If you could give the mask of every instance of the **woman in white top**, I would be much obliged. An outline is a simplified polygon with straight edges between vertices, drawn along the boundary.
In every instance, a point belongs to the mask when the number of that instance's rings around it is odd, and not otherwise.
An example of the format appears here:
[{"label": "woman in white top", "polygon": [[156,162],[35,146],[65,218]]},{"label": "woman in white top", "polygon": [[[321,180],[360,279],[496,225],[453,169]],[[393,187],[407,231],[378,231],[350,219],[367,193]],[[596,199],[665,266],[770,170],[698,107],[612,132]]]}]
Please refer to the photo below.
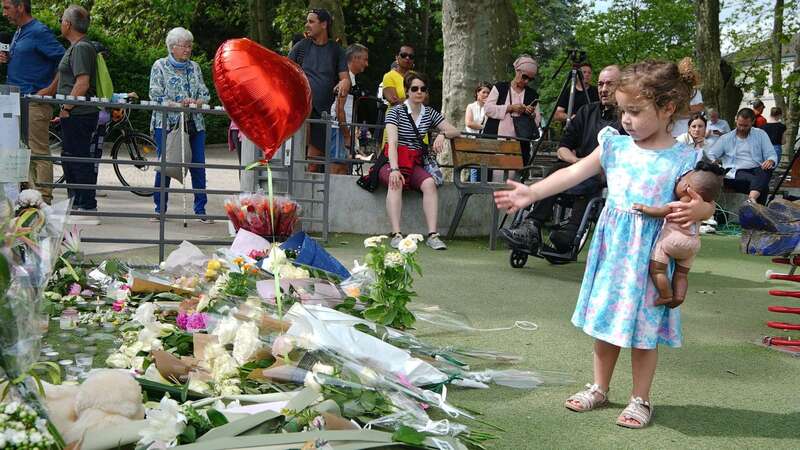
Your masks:
[{"label": "woman in white top", "polygon": [[[485,81],[480,81],[475,91],[475,95],[476,101],[467,106],[465,114],[465,132],[472,134],[480,134],[486,123],[485,107],[484,109],[485,102],[489,95],[492,85]],[[469,181],[474,182],[478,181],[479,169],[470,169]]]},{"label": "woman in white top", "polygon": [[711,145],[706,138],[706,130],[707,122],[705,117],[700,113],[694,113],[688,120],[689,123],[687,132],[677,137],[678,141],[694,147],[698,152],[702,152],[704,157]]}]

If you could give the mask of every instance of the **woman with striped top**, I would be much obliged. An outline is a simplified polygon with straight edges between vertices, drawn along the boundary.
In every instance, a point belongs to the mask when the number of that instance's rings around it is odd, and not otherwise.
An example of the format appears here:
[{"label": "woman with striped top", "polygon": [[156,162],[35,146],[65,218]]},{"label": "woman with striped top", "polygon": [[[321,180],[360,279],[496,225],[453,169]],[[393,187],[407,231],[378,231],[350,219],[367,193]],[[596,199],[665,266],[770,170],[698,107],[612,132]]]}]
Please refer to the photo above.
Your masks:
[{"label": "woman with striped top", "polygon": [[[411,71],[404,76],[404,85],[407,95],[407,99],[389,110],[385,119],[388,141],[384,149],[389,161],[380,171],[380,179],[388,188],[386,202],[387,211],[392,229],[391,245],[396,248],[403,237],[400,228],[403,191],[413,189],[423,193],[423,209],[428,229],[426,244],[436,250],[445,250],[446,246],[439,236],[437,230],[438,199],[436,183],[422,166],[422,160],[424,148],[421,139],[432,127],[440,131],[432,146],[432,151],[438,154],[442,150],[445,138],[450,138],[460,135],[459,131],[445,120],[439,112],[424,104],[427,96],[427,81],[424,75]],[[418,132],[415,132],[412,120]]]}]

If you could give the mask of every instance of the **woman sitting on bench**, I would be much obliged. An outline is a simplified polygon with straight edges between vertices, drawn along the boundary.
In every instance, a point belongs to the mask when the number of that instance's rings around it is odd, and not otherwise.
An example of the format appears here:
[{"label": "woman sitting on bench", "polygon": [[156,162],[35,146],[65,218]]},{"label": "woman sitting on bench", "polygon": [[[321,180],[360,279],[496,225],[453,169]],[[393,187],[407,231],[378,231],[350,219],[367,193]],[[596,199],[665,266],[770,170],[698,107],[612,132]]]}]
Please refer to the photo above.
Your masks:
[{"label": "woman sitting on bench", "polygon": [[437,187],[432,177],[422,165],[423,154],[427,149],[421,138],[433,127],[440,131],[432,146],[433,152],[438,153],[442,150],[445,138],[451,138],[459,135],[459,131],[445,120],[439,112],[424,104],[427,97],[427,83],[424,75],[411,71],[404,76],[404,87],[407,93],[407,99],[402,103],[390,109],[385,118],[388,141],[384,149],[390,162],[380,169],[380,181],[388,187],[386,202],[387,211],[392,229],[391,246],[397,248],[402,238],[400,223],[403,191],[413,189],[422,192],[424,213],[428,229],[426,244],[436,250],[445,250],[446,246],[439,236],[437,229],[438,202]]}]

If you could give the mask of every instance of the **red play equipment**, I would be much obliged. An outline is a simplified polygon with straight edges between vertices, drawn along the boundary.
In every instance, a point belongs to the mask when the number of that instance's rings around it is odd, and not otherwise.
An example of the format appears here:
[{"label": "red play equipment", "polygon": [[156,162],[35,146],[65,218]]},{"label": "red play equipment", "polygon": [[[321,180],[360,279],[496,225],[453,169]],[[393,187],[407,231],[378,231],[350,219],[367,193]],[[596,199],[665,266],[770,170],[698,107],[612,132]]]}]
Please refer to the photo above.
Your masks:
[{"label": "red play equipment", "polygon": [[[772,271],[767,271],[767,278],[773,280],[779,280],[796,282],[800,282],[800,275],[795,275],[795,272],[800,265],[800,255],[794,255],[789,258],[773,258],[772,261],[779,264],[785,264],[791,267],[788,274],[773,273]],[[761,339],[763,344],[769,346],[777,346],[786,351],[800,355],[800,339],[794,339],[787,337],[766,336]],[[800,324],[775,321],[769,321],[765,324],[770,328],[788,331],[800,331]],[[770,312],[785,314],[800,314],[800,307],[778,306],[768,306]],[[776,297],[795,298],[800,298],[800,291],[776,290],[770,290],[769,294]]]}]

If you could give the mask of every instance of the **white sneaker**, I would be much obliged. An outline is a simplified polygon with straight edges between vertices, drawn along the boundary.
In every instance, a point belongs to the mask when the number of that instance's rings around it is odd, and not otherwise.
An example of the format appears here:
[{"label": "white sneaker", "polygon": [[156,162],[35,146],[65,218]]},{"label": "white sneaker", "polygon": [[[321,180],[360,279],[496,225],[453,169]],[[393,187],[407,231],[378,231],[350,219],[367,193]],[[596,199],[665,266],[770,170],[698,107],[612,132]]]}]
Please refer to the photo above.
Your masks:
[{"label": "white sneaker", "polygon": [[426,245],[434,250],[446,250],[447,248],[446,244],[442,241],[438,233],[435,233],[428,236],[426,240]]},{"label": "white sneaker", "polygon": [[707,225],[712,227],[716,227],[718,224],[716,220],[712,217],[702,222],[703,225]]}]

